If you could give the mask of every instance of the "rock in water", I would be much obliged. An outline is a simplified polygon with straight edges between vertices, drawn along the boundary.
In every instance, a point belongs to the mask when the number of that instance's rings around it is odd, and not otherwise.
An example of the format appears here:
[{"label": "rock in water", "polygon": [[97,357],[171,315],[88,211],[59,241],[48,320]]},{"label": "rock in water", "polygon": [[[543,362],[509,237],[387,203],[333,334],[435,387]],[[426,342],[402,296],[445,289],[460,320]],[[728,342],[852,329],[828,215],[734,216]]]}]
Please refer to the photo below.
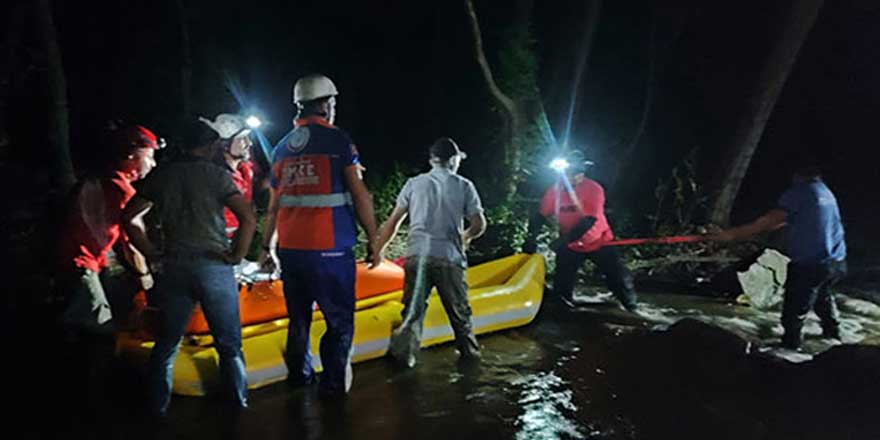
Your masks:
[{"label": "rock in water", "polygon": [[766,249],[760,257],[746,271],[737,273],[737,277],[749,304],[760,309],[770,309],[782,301],[787,273],[787,265],[790,259],[778,251],[771,249]]}]

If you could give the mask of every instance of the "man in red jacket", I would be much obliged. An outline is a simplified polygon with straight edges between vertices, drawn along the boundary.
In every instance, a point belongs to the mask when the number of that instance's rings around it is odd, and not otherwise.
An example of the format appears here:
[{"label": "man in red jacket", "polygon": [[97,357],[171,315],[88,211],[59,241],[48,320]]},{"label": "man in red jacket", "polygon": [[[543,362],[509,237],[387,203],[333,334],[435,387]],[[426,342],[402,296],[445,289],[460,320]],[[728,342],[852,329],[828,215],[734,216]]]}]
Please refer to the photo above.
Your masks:
[{"label": "man in red jacket", "polygon": [[[135,192],[131,182],[144,178],[155,166],[154,152],[164,144],[153,132],[143,126],[132,125],[112,129],[109,138],[109,146],[116,155],[108,166],[94,175],[81,180],[72,190],[62,232],[63,241],[59,243],[58,284],[65,297],[66,306],[62,316],[62,324],[73,334],[110,331],[109,324],[112,317],[109,304],[98,274],[107,264],[107,254],[120,237],[125,240],[120,224],[122,211]],[[131,248],[127,248],[132,252],[126,252],[130,264],[141,276],[142,287],[150,288],[149,272],[143,257]]]},{"label": "man in red jacket", "polygon": [[632,275],[623,264],[615,247],[603,245],[615,238],[604,214],[605,195],[602,186],[584,175],[587,163],[579,152],[574,152],[568,161],[554,161],[554,168],[560,172],[558,181],[545,192],[538,212],[530,218],[528,237],[522,251],[533,254],[536,250],[536,237],[546,218],[555,217],[560,229],[558,244],[552,245],[556,253],[556,265],[554,283],[554,290],[561,300],[570,306],[574,305],[573,292],[577,271],[587,259],[591,260],[605,277],[607,285],[627,310],[635,311],[637,307]]}]

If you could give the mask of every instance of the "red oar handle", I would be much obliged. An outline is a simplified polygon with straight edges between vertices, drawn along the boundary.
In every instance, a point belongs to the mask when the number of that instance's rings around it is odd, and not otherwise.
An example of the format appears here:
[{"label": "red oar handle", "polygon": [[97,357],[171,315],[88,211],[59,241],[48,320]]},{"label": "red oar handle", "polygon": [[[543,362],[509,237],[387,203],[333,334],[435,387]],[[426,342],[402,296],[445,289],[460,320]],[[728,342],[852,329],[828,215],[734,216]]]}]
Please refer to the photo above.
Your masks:
[{"label": "red oar handle", "polygon": [[671,244],[678,243],[697,242],[706,240],[706,236],[676,236],[647,238],[636,238],[615,240],[605,243],[606,246],[625,246],[645,244]]}]

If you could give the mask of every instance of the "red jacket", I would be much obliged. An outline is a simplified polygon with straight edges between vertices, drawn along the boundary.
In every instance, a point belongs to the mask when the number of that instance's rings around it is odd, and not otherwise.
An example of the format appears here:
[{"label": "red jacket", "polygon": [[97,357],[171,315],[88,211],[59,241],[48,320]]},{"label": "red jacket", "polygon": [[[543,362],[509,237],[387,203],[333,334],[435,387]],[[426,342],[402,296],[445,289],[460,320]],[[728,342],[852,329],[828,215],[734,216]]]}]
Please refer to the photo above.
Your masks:
[{"label": "red jacket", "polygon": [[75,186],[71,195],[69,208],[63,227],[59,254],[61,269],[66,270],[82,268],[97,272],[107,265],[106,257],[108,252],[123,234],[120,224],[123,209],[136,192],[128,178],[122,172],[115,172],[109,176],[82,180]]},{"label": "red jacket", "polygon": [[569,189],[563,182],[559,182],[547,190],[543,197],[540,208],[540,213],[546,217],[555,216],[561,230],[561,234],[565,234],[579,223],[581,219],[587,216],[596,217],[596,223],[578,240],[569,244],[568,248],[577,252],[591,252],[600,248],[607,242],[613,240],[613,233],[604,214],[604,206],[605,200],[604,191],[601,185],[594,181],[581,175],[577,175],[570,184],[575,197],[571,197]]},{"label": "red jacket", "polygon": [[[233,182],[245,198],[246,200],[251,201],[253,196],[254,163],[249,161],[242,161],[236,170],[230,171]],[[224,213],[226,224],[226,229],[230,238],[239,227],[239,222],[236,216],[229,208],[225,208]]]}]

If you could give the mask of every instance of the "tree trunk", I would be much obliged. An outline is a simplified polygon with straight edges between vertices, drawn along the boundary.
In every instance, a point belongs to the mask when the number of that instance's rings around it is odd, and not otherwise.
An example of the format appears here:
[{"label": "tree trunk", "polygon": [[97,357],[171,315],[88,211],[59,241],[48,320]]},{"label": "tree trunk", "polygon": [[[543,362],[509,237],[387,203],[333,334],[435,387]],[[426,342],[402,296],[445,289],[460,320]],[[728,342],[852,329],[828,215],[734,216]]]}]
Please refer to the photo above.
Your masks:
[{"label": "tree trunk", "polygon": [[512,194],[516,188],[516,182],[511,171],[517,170],[519,166],[517,158],[518,154],[516,150],[518,141],[523,132],[524,122],[519,105],[501,89],[497,84],[491,68],[485,55],[479,23],[472,0],[465,0],[465,5],[474,39],[474,45],[476,61],[479,65],[484,79],[492,96],[505,112],[506,116],[504,161],[508,171],[497,176],[502,179],[501,185],[506,195]]},{"label": "tree trunk", "polygon": [[49,96],[48,127],[48,137],[51,154],[50,180],[54,189],[64,194],[76,181],[69,146],[69,119],[67,101],[67,89],[61,54],[57,39],[51,6],[48,0],[38,0],[36,4],[40,33],[46,52],[48,62],[47,71]]},{"label": "tree trunk", "polygon": [[8,116],[9,101],[12,90],[16,82],[14,78],[18,65],[16,51],[20,44],[24,26],[25,12],[24,2],[18,2],[12,7],[6,27],[6,31],[0,68],[0,151],[5,150],[11,141],[7,129],[9,125]]},{"label": "tree trunk", "polygon": [[180,55],[181,59],[180,70],[180,97],[181,101],[180,116],[180,123],[183,124],[188,118],[192,116],[192,66],[191,45],[187,15],[186,8],[183,0],[176,0],[175,3],[177,10],[178,25],[180,36]]},{"label": "tree trunk", "polygon": [[595,34],[598,24],[599,18],[601,14],[602,0],[592,0],[587,10],[586,25],[583,30],[577,54],[575,56],[577,60],[573,77],[571,96],[565,128],[562,139],[564,148],[568,148],[573,120],[576,113],[579,101],[579,93],[581,80],[589,58],[591,53]]},{"label": "tree trunk", "polygon": [[619,192],[616,188],[617,178],[622,175],[625,168],[629,166],[630,160],[639,144],[650,116],[653,104],[653,98],[655,86],[655,67],[657,54],[656,45],[656,35],[657,19],[656,14],[652,17],[652,26],[650,31],[648,53],[649,59],[646,77],[646,81],[642,113],[636,130],[631,140],[617,156],[617,161],[614,170],[608,180],[609,186],[614,188],[615,194]]},{"label": "tree trunk", "polygon": [[792,0],[792,5],[778,39],[766,61],[745,113],[741,117],[729,148],[729,158],[723,173],[720,189],[710,214],[710,221],[715,224],[725,225],[729,223],[731,211],[742,182],[761,137],[764,129],[799,52],[822,6],[823,0]]}]

